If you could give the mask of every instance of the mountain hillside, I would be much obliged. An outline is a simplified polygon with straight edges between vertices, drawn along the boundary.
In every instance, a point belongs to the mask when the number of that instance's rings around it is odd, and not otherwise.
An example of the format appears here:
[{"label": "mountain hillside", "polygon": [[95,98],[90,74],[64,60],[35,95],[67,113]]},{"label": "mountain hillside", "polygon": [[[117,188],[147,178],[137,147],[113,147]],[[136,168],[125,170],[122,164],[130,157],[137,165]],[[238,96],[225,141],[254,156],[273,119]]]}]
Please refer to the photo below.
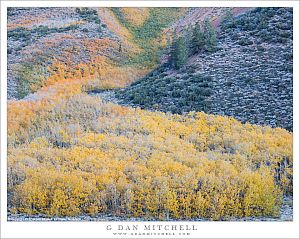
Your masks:
[{"label": "mountain hillside", "polygon": [[218,49],[213,53],[202,53],[190,57],[186,67],[176,72],[164,66],[123,90],[116,92],[120,103],[135,105],[149,109],[158,109],[175,113],[183,113],[193,110],[198,111],[203,110],[209,113],[232,116],[243,122],[248,122],[262,125],[266,124],[276,127],[282,127],[292,130],[292,114],[293,75],[292,68],[293,61],[292,44],[292,9],[268,8],[267,10],[258,8],[235,18],[233,24],[221,30],[218,37]]},{"label": "mountain hillside", "polygon": [[176,32],[180,32],[188,27],[188,26],[193,25],[197,22],[201,22],[205,20],[205,19],[209,19],[212,22],[213,26],[218,27],[227,11],[230,10],[234,16],[237,16],[246,12],[250,11],[252,8],[242,7],[244,8],[234,7],[230,8],[210,7],[205,7],[201,8],[189,8],[186,14],[184,15],[170,26],[163,31],[166,33],[176,30]]},{"label": "mountain hillside", "polygon": [[[94,220],[114,220],[118,218],[137,220],[267,220],[292,220],[292,203],[286,204],[293,194],[293,133],[289,131],[292,125],[292,11],[287,8],[264,8],[260,9],[188,8],[8,8],[8,73],[7,136],[7,191],[9,220],[34,217],[38,220],[58,218],[63,220],[69,217],[82,220],[88,216]],[[185,39],[189,38],[188,34],[184,35],[191,25],[202,25],[204,21],[203,37],[205,46],[188,55]],[[288,208],[288,217],[282,216],[284,208]],[[233,18],[228,18],[230,10]]]},{"label": "mountain hillside", "polygon": [[113,58],[120,57],[115,43],[118,39],[118,36],[108,29],[106,25],[99,20],[96,10],[92,9],[87,9],[77,10],[74,8],[10,8],[8,12],[8,98],[22,98],[44,86],[52,84],[62,78],[78,77],[82,77],[85,73],[88,64],[99,64],[103,63],[106,57]]},{"label": "mountain hillside", "polygon": [[[124,87],[146,72],[157,63],[159,59],[157,53],[159,49],[164,44],[160,41],[162,29],[183,14],[184,10],[158,8],[154,9],[148,8],[134,18],[128,20],[130,9],[105,8],[9,8],[8,15],[8,99],[19,99],[37,91],[43,87],[52,85],[64,79],[95,78],[91,86],[106,87]],[[143,25],[136,24],[133,19],[138,22],[145,21]],[[137,14],[139,9],[133,13]]]}]

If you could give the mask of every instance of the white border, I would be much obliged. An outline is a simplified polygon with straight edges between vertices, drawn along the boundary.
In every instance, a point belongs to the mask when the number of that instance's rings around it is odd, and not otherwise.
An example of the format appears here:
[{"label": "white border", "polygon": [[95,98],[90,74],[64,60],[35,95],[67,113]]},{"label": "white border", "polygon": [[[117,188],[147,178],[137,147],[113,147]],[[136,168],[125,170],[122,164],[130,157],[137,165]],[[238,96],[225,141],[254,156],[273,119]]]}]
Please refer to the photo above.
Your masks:
[{"label": "white border", "polygon": [[[104,1],[39,1],[1,1],[1,97],[1,238],[98,238],[108,238],[113,236],[106,228],[107,225],[125,225],[137,224],[137,222],[28,222],[7,222],[6,191],[6,165],[7,141],[6,137],[7,133],[7,114],[6,110],[7,98],[7,56],[6,43],[7,45],[6,7],[75,7],[79,6],[100,7],[189,7],[272,7],[294,7],[294,17],[293,21],[294,29],[294,46],[293,50],[294,64],[293,68],[294,72],[293,100],[294,114],[293,118],[294,124],[294,222],[171,222],[154,222],[150,223],[146,222],[138,222],[139,225],[148,224],[192,224],[197,225],[197,233],[193,233],[189,238],[240,238],[244,237],[251,238],[299,238],[299,128],[299,21],[299,2],[295,1],[206,1]],[[169,238],[166,236],[158,236],[164,238]],[[149,238],[156,238],[152,236]]]}]

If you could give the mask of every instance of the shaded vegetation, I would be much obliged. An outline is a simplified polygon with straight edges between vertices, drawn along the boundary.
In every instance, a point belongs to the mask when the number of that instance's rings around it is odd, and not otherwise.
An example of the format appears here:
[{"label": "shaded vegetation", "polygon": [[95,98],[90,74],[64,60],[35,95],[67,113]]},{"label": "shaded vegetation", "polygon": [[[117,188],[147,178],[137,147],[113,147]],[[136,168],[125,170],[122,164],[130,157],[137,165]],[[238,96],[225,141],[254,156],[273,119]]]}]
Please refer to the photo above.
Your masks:
[{"label": "shaded vegetation", "polygon": [[77,12],[80,16],[82,18],[87,21],[92,22],[96,22],[94,23],[100,24],[101,22],[99,18],[96,10],[85,7],[81,7],[83,8],[76,8],[76,14]]},{"label": "shaded vegetation", "polygon": [[169,60],[169,65],[173,67],[178,70],[179,69],[187,64],[188,56],[192,56],[192,55],[205,52],[210,53],[215,52],[217,47],[217,36],[216,32],[211,23],[207,18],[202,25],[197,22],[194,26],[189,26],[185,31],[178,36],[176,32],[173,33],[173,40],[170,47]]},{"label": "shaded vegetation", "polygon": [[50,28],[47,26],[43,26],[41,25],[37,27],[32,29],[28,29],[23,27],[18,27],[12,30],[8,30],[7,36],[12,38],[15,40],[19,40],[28,41],[32,40],[33,36],[35,38],[39,38],[45,36],[49,34],[55,33],[59,33],[66,32],[80,28],[79,27],[79,25],[77,25],[73,24],[75,25],[71,25],[64,27],[59,28],[53,27],[55,28]]},{"label": "shaded vegetation", "polygon": [[[288,30],[283,30],[289,42],[292,38],[292,32],[288,26],[282,27],[283,22],[291,24],[292,15],[289,8],[283,10],[279,8],[269,8],[265,10],[256,9],[234,19],[229,10],[223,19],[222,30],[219,34],[218,45],[215,33],[208,22],[190,27],[179,37],[174,36],[169,62],[125,89],[116,92],[116,96],[124,105],[137,106],[147,109],[181,114],[190,111],[202,111],[210,113],[234,115],[244,122],[248,121],[261,124],[268,123],[274,126],[283,126],[291,131],[292,121],[286,121],[286,112],[291,113],[290,108],[291,104],[290,87],[291,87],[289,74],[292,70],[292,48],[287,44],[277,48],[274,39],[281,36],[273,35],[271,45],[264,45],[261,36],[270,29],[281,27]],[[265,29],[247,30],[243,28],[252,18],[256,18],[263,19],[267,18]],[[281,96],[281,108],[274,106],[272,93],[283,90],[284,84],[288,93]],[[200,67],[191,63],[186,64],[187,51],[189,56],[199,54],[196,59],[200,62]],[[238,103],[242,93],[247,103]],[[277,18],[268,18],[270,12],[276,14]],[[221,49],[225,45],[229,45],[231,49]],[[253,95],[253,91],[264,92],[260,94]],[[215,97],[217,92],[220,97]],[[272,70],[276,65],[276,71]],[[269,81],[273,82],[270,87]],[[205,72],[201,74],[196,71]],[[267,108],[268,104],[273,106]],[[248,111],[251,105],[252,110]],[[270,96],[270,100],[265,100]],[[171,67],[178,71],[170,69]],[[277,63],[280,58],[280,63]]]},{"label": "shaded vegetation", "polygon": [[151,109],[180,114],[191,111],[202,111],[209,112],[210,104],[209,96],[213,93],[210,76],[195,73],[195,70],[192,66],[186,69],[183,69],[175,75],[170,75],[166,72],[166,68],[162,67],[159,69],[152,72],[148,75],[133,84],[129,87],[123,90],[116,91],[116,97],[122,100],[124,104],[130,104],[147,109]]},{"label": "shaded vegetation", "polygon": [[21,65],[20,65],[14,70],[17,71],[17,88],[18,98],[22,98],[29,94],[34,92],[41,88],[45,83],[48,72],[46,68],[41,65],[37,65],[32,63],[25,63]]},{"label": "shaded vegetation", "polygon": [[[282,8],[271,7],[267,8],[257,8],[233,19],[230,13],[228,13],[223,20],[222,29],[226,32],[233,34],[237,34],[241,31],[245,31],[249,33],[249,35],[259,38],[261,42],[278,43],[286,43],[287,38],[292,39],[293,20],[292,16],[293,8]],[[254,44],[248,39],[241,39],[238,44],[245,45],[249,45]],[[273,17],[278,15],[282,21]]]},{"label": "shaded vegetation", "polygon": [[[96,10],[94,9],[89,8],[85,7],[81,7],[83,8],[76,8],[76,13],[78,13],[83,20],[94,23],[99,25],[98,30],[101,33],[104,27],[105,29],[106,27],[106,25],[101,23],[101,20],[100,20]],[[84,32],[88,32],[88,29],[86,28],[83,29]]]}]

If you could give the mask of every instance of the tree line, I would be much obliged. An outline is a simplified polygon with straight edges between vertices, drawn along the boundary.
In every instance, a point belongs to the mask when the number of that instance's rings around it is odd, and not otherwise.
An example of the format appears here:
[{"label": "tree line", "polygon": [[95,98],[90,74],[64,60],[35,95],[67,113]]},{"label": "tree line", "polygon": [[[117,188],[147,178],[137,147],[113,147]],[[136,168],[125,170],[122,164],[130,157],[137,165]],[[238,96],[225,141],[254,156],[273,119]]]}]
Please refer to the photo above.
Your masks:
[{"label": "tree line", "polygon": [[207,18],[202,25],[198,22],[193,26],[189,26],[181,35],[177,35],[175,30],[173,36],[173,40],[171,44],[170,43],[169,65],[175,68],[175,69],[179,69],[185,65],[186,65],[188,57],[202,52],[215,52],[217,45],[217,35],[215,30],[210,21]]}]

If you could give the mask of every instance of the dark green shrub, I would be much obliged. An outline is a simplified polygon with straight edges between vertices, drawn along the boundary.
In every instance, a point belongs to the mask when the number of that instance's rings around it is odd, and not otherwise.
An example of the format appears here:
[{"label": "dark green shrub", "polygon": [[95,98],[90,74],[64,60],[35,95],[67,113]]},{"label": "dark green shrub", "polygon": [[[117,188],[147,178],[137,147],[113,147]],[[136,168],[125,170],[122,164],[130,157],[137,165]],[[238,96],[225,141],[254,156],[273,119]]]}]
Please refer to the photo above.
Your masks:
[{"label": "dark green shrub", "polygon": [[78,13],[82,19],[83,19],[89,22],[93,22],[97,24],[101,24],[101,22],[99,18],[96,10],[90,8],[84,7],[82,8],[76,8],[76,13]]},{"label": "dark green shrub", "polygon": [[16,69],[15,69],[17,73],[17,77],[16,78],[18,83],[17,86],[18,98],[22,98],[31,93],[35,91],[32,89],[37,89],[43,86],[44,82],[44,76],[47,75],[47,69],[43,67],[38,65],[34,65],[30,63],[26,63],[22,65],[21,65]]},{"label": "dark green shrub", "polygon": [[238,44],[242,46],[246,46],[251,45],[253,44],[253,40],[252,42],[251,40],[247,38],[243,38],[239,40]]}]

